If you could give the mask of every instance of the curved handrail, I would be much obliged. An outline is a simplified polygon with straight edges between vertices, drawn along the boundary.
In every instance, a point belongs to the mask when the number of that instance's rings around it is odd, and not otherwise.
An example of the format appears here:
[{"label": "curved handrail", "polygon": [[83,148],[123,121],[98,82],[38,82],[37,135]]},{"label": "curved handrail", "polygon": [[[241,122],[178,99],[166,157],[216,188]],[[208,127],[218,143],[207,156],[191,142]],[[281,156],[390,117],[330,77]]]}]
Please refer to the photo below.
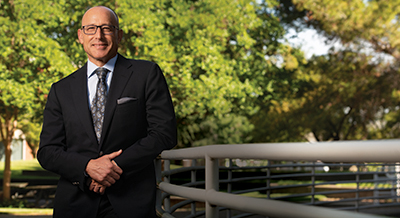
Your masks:
[{"label": "curved handrail", "polygon": [[212,204],[242,211],[252,212],[260,215],[282,217],[306,217],[310,218],[315,217],[315,218],[326,217],[337,217],[341,218],[345,217],[350,218],[376,218],[381,216],[337,210],[331,209],[298,204],[266,199],[261,199],[237,195],[226,193],[218,192],[214,190],[208,190],[208,191],[201,189],[179,186],[164,182],[160,182],[159,188],[164,191],[180,196],[202,202],[208,201]]},{"label": "curved handrail", "polygon": [[[206,189],[200,189],[169,184],[168,182],[159,182],[159,189],[169,194],[176,195],[196,201],[202,202],[206,202],[206,205],[215,205],[252,213],[269,216],[322,217],[380,217],[375,215],[357,213],[305,205],[291,203],[268,199],[260,199],[236,195],[229,193],[220,192],[214,188],[218,182],[218,175],[215,160],[227,158],[278,160],[305,161],[342,162],[400,162],[400,140],[369,140],[367,141],[343,141],[311,143],[277,143],[226,145],[214,145],[173,150],[165,151],[159,156],[165,160],[200,159],[206,159]],[[217,217],[213,211],[213,215],[207,215],[207,217]],[[168,171],[163,175],[171,175]],[[292,210],[286,210],[289,206]]]},{"label": "curved handrail", "polygon": [[230,158],[257,159],[280,160],[295,160],[312,161],[335,162],[400,162],[400,141],[396,139],[388,139],[386,140],[345,141],[320,142],[316,143],[270,143],[248,144],[235,144],[213,145],[172,150],[163,151],[161,155],[163,159],[175,160],[186,159],[198,159],[203,158],[207,155],[211,158]]}]

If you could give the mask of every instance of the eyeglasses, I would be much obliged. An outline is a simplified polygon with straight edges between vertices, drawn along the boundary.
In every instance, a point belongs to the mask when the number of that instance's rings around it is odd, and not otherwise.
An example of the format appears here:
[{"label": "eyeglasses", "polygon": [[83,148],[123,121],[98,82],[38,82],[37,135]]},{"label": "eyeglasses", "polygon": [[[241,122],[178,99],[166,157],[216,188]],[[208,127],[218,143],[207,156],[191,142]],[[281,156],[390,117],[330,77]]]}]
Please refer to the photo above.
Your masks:
[{"label": "eyeglasses", "polygon": [[119,29],[118,27],[111,25],[99,25],[101,26],[93,25],[85,25],[87,26],[82,26],[82,31],[83,29],[84,34],[88,35],[92,35],[96,34],[98,28],[100,28],[103,34],[108,35],[109,35],[113,34],[115,29]]}]

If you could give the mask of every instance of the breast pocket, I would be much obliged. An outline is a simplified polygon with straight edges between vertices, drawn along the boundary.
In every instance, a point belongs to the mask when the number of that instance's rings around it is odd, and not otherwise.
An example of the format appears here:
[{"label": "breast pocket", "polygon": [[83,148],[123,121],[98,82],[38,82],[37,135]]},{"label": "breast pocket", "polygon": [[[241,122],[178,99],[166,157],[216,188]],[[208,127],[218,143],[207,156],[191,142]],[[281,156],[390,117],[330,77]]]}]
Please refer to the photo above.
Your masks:
[{"label": "breast pocket", "polygon": [[116,114],[122,113],[127,113],[131,114],[137,112],[138,102],[140,101],[136,98],[132,97],[124,97],[117,100]]},{"label": "breast pocket", "polygon": [[118,132],[118,134],[123,133],[121,132],[128,133],[132,133],[132,134],[138,131],[140,116],[145,116],[141,114],[141,113],[143,105],[140,105],[140,101],[139,99],[136,99],[132,100],[126,101],[121,104],[117,104],[113,119],[112,130]]}]

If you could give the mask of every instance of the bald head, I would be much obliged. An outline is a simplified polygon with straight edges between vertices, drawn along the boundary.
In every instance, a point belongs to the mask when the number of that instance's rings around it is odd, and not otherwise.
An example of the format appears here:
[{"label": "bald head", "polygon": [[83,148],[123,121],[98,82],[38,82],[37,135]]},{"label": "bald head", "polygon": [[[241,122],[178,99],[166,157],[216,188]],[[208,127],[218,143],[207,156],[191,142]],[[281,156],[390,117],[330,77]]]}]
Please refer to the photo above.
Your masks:
[{"label": "bald head", "polygon": [[103,6],[96,6],[87,10],[84,15],[82,19],[82,25],[83,27],[86,19],[87,21],[87,18],[92,16],[94,14],[108,14],[111,20],[110,20],[115,26],[119,27],[119,19],[117,15],[114,11],[107,7]]}]

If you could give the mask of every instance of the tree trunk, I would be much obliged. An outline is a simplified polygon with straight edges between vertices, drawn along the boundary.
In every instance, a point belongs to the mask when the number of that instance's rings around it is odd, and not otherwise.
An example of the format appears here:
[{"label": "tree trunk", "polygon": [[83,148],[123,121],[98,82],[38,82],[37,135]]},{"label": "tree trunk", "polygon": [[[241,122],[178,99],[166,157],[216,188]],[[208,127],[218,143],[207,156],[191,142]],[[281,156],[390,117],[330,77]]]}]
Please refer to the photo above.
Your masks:
[{"label": "tree trunk", "polygon": [[6,108],[6,115],[4,121],[4,126],[0,118],[0,132],[4,146],[5,150],[5,162],[3,176],[3,198],[2,196],[3,201],[5,201],[10,200],[11,196],[11,190],[10,186],[11,180],[11,145],[13,138],[14,132],[17,126],[17,115],[18,109],[14,107],[11,114]]}]

